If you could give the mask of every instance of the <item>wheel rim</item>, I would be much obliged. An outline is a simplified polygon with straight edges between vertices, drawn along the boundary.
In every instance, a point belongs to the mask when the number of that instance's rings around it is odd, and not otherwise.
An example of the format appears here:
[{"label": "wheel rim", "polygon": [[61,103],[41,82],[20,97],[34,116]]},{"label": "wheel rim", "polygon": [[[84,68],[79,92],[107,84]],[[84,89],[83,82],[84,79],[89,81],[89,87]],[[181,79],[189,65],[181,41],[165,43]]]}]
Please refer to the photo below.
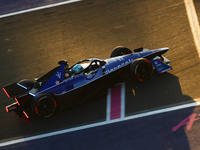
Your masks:
[{"label": "wheel rim", "polygon": [[151,77],[152,73],[152,65],[148,62],[142,62],[138,64],[136,68],[136,75],[139,81],[143,81],[147,80]]},{"label": "wheel rim", "polygon": [[56,102],[51,98],[47,96],[43,97],[40,99],[39,100],[36,108],[35,109],[37,114],[42,117],[45,118],[49,117],[54,114],[54,113],[56,109]]}]

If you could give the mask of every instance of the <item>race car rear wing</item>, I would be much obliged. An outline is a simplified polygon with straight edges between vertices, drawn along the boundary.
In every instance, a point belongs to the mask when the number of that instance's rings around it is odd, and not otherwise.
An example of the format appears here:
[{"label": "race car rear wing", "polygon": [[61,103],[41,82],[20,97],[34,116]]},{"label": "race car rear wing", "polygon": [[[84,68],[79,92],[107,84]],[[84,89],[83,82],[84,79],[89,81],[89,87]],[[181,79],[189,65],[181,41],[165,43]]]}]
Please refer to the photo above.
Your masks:
[{"label": "race car rear wing", "polygon": [[8,85],[7,85],[2,88],[8,97],[14,97],[23,93],[27,91],[27,88],[23,86],[22,86],[18,83],[13,83]]}]

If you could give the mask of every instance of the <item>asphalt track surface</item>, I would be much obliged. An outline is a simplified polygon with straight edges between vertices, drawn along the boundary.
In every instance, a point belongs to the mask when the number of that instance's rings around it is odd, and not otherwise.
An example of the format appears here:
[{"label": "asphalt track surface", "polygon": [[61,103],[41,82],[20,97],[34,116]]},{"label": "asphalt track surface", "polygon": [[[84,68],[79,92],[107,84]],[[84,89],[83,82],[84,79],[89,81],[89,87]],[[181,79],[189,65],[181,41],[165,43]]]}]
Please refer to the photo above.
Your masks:
[{"label": "asphalt track surface", "polygon": [[[173,70],[168,73],[161,75],[154,73],[152,78],[148,82],[142,83],[138,83],[128,78],[125,78],[126,92],[125,115],[128,116],[161,108],[191,102],[200,97],[199,91],[200,87],[199,80],[200,67],[198,55],[194,43],[183,0],[178,0],[175,2],[171,0],[166,1],[128,0],[119,1],[115,0],[87,0],[62,6],[28,13],[1,19],[0,24],[0,70],[1,68],[0,83],[1,87],[6,84],[18,81],[25,78],[32,79],[41,75],[56,66],[57,62],[62,59],[67,59],[71,65],[79,60],[93,57],[104,58],[108,58],[113,48],[119,45],[123,45],[132,49],[142,46],[151,49],[165,47],[171,48],[165,55],[172,63]],[[48,119],[42,120],[27,120],[23,118],[19,118],[13,113],[5,113],[5,106],[13,102],[13,100],[7,98],[3,91],[0,91],[0,140],[3,141],[36,135],[62,129],[70,128],[106,120],[106,96],[97,99],[64,112],[59,113]],[[146,149],[143,144],[138,143],[146,141],[154,134],[159,131],[144,130],[143,135],[138,130],[149,128],[148,123],[154,125],[152,120],[158,117],[149,119],[148,117],[137,120],[132,120],[126,124],[134,124],[133,129],[134,137],[129,138],[138,139],[137,146],[124,143],[126,149],[133,147],[137,149]],[[172,139],[181,143],[186,143],[186,149],[197,149],[199,145],[194,138],[198,139],[198,121],[196,121],[197,125],[193,129],[188,131],[182,127],[181,133],[185,136],[176,135]],[[198,115],[198,108],[189,108],[186,114],[178,112],[179,117],[175,117],[175,121],[170,129],[197,110]],[[130,130],[118,135],[125,134],[120,139],[114,138],[109,138],[117,141],[122,140],[126,141]],[[200,17],[200,5],[198,1],[194,1],[198,17]],[[103,136],[96,134],[99,139],[108,135],[103,135],[103,131],[113,128],[114,133],[116,129],[112,126],[105,129],[100,129]],[[68,139],[72,139],[77,137],[81,138],[78,131],[73,135],[69,135]],[[169,117],[160,115],[157,120],[168,121]],[[157,138],[164,136],[166,134],[160,131]],[[75,149],[83,145],[77,141]],[[170,138],[162,140],[167,143],[171,143]],[[119,125],[121,129],[126,128],[126,125]],[[100,140],[98,147],[103,146]],[[163,149],[171,148],[169,146],[164,146]],[[82,135],[89,131],[82,131]],[[150,142],[150,146],[157,143]],[[134,127],[137,121],[138,127]],[[164,126],[160,122],[159,127]],[[146,123],[142,124],[143,120]]]},{"label": "asphalt track surface", "polygon": [[[113,150],[120,149],[118,150],[125,149],[129,150],[134,149],[145,150],[150,149],[154,150],[169,149],[177,150],[181,149],[185,150],[194,149],[199,149],[199,135],[197,131],[199,127],[199,111],[200,113],[199,107],[190,107],[190,108],[178,110],[174,111],[151,116],[119,122],[112,123],[104,125],[77,131],[71,132],[66,133],[55,136],[44,138],[37,140],[29,141],[4,147],[1,149],[14,149],[18,150],[23,149],[63,149],[95,149],[99,150],[106,149]],[[181,125],[180,123],[184,120],[185,120]]]}]

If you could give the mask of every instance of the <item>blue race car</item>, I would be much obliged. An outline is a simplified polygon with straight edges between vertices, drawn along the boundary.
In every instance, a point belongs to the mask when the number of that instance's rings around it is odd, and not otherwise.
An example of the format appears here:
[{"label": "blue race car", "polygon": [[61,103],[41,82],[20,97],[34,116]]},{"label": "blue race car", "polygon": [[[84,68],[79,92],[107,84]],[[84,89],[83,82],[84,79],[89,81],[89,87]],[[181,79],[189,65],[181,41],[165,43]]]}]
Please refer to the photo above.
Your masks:
[{"label": "blue race car", "polygon": [[51,116],[58,110],[62,110],[78,104],[82,102],[92,95],[99,91],[99,90],[108,86],[114,79],[118,79],[123,73],[128,73],[135,79],[141,82],[148,80],[152,75],[154,67],[159,74],[166,72],[172,69],[170,66],[170,61],[162,55],[168,51],[168,48],[163,48],[159,49],[151,50],[141,48],[135,49],[133,53],[129,48],[123,47],[116,47],[111,54],[110,58],[106,59],[99,59],[95,58],[83,60],[69,67],[67,61],[59,61],[58,66],[39,78],[34,81],[27,80],[23,80],[17,83],[14,83],[4,86],[3,89],[7,96],[14,98],[16,102],[6,107],[6,111],[9,112],[13,111],[20,116],[25,116],[28,118],[35,116],[43,118],[47,118]]}]

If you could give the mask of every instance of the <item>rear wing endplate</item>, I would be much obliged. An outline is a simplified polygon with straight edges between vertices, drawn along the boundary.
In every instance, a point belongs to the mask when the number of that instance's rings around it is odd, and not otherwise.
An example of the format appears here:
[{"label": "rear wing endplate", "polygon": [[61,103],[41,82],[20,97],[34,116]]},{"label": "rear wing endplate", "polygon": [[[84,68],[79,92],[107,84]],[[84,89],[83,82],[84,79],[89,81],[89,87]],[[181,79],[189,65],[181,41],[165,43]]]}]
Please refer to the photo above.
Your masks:
[{"label": "rear wing endplate", "polygon": [[3,87],[4,92],[5,92],[8,97],[14,97],[23,93],[27,91],[27,89],[25,87],[21,86],[19,86],[21,85],[17,83],[13,83],[8,85],[7,85]]},{"label": "rear wing endplate", "polygon": [[172,67],[171,67],[163,62],[159,59],[154,59],[156,60],[150,60],[150,61],[155,68],[159,74],[161,74],[170,70],[172,70]]}]

